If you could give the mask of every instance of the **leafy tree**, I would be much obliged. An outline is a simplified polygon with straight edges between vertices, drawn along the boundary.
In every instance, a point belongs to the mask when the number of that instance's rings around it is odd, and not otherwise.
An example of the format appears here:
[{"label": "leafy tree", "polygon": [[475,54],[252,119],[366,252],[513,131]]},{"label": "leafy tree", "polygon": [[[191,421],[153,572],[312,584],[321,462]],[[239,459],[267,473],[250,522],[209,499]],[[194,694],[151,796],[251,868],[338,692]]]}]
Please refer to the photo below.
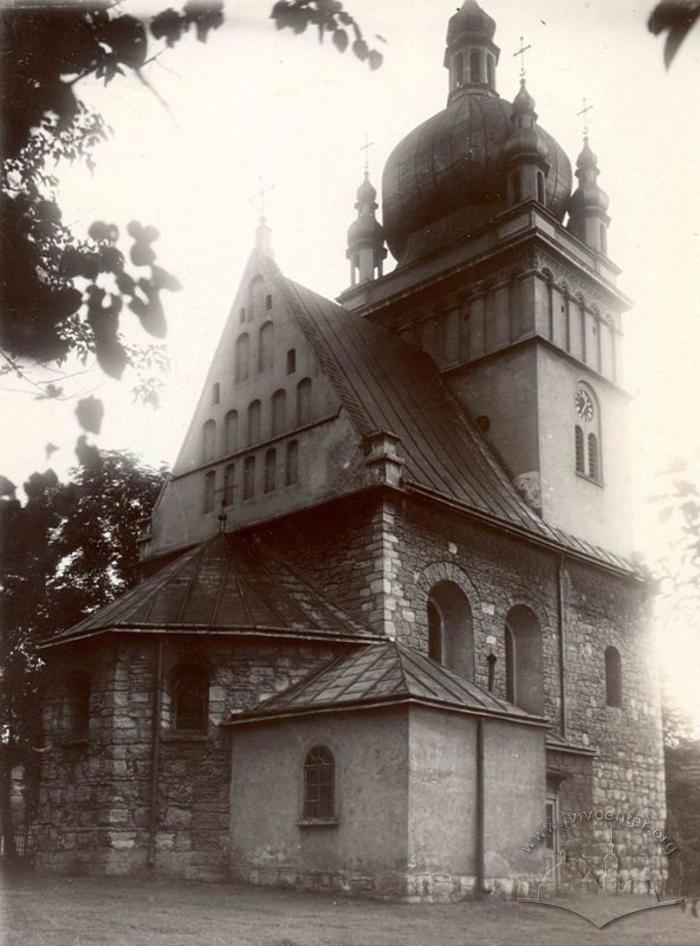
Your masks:
[{"label": "leafy tree", "polygon": [[41,641],[70,626],[136,584],[138,567],[137,539],[140,519],[149,513],[166,476],[163,469],[157,471],[140,463],[131,453],[109,451],[87,457],[87,462],[73,470],[70,481],[62,485],[52,470],[32,474],[25,484],[26,504],[20,505],[8,480],[1,483],[0,532],[4,538],[0,554],[0,744],[1,753],[0,804],[6,848],[11,853],[14,835],[9,801],[11,767],[21,762],[25,767],[25,798],[30,818],[35,804],[41,739],[41,711],[42,663],[36,647]]},{"label": "leafy tree", "polygon": [[694,25],[700,18],[700,0],[661,0],[653,10],[648,22],[648,29],[655,35],[666,34],[664,50],[664,61],[667,68],[671,65],[681,45]]}]

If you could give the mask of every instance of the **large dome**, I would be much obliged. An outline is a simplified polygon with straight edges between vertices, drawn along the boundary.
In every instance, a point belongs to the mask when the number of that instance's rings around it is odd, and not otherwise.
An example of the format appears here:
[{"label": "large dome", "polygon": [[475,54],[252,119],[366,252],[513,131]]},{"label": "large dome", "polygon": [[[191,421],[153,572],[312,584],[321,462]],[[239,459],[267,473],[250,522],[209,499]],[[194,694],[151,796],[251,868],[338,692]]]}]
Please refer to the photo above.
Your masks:
[{"label": "large dome", "polygon": [[[504,146],[513,129],[511,103],[495,95],[465,89],[452,97],[447,107],[412,131],[392,152],[385,166],[382,183],[383,223],[389,247],[397,260],[403,261],[405,256],[428,251],[448,231],[452,236],[467,235],[485,225],[507,207],[504,165]],[[549,169],[546,178],[547,210],[561,220],[566,212],[572,188],[572,169],[567,155],[550,134],[540,129],[548,147]]]}]

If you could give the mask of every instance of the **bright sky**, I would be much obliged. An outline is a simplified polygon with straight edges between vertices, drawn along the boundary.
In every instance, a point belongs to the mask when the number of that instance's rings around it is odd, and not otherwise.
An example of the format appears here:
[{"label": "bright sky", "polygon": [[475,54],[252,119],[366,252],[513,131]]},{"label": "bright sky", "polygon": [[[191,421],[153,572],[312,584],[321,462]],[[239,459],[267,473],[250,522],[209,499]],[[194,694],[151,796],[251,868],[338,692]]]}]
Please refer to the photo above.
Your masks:
[{"label": "bright sky", "polygon": [[[331,297],[348,285],[345,233],[354,216],[355,191],[362,178],[362,142],[370,135],[372,179],[378,188],[385,157],[406,133],[446,104],[447,74],[442,65],[446,26],[455,1],[346,0],[365,32],[386,37],[385,64],[377,73],[314,37],[277,33],[269,16],[272,0],[229,2],[225,25],[203,45],[190,38],[149,66],[146,74],[157,95],[133,78],[81,85],[84,100],[102,113],[115,134],[99,150],[93,177],[82,167],[61,170],[60,198],[65,220],[85,229],[96,218],[125,225],[132,217],[159,227],[158,261],[179,277],[185,289],[168,300],[170,380],[159,412],[132,403],[127,383],[111,383],[96,369],[64,383],[68,392],[92,392],[104,400],[108,411],[99,444],[132,449],[150,462],[173,461],[252,244],[259,174],[275,187],[266,202],[277,260],[286,274]],[[678,458],[700,467],[700,440],[696,432],[697,313],[700,296],[700,188],[696,185],[700,145],[700,28],[687,40],[669,74],[662,67],[662,43],[647,32],[646,21],[654,1],[614,0],[484,0],[485,9],[498,21],[496,40],[502,50],[497,82],[502,95],[511,98],[517,92],[520,34],[533,46],[527,57],[528,81],[542,124],[559,140],[574,161],[581,146],[583,97],[595,105],[589,116],[592,147],[600,158],[601,184],[611,197],[610,254],[623,270],[621,287],[637,304],[626,320],[627,384],[634,396],[637,544],[651,562],[666,553],[669,539],[644,498],[663,487],[656,475]],[[74,462],[72,446],[79,431],[72,415],[75,402],[36,402],[34,390],[6,377],[0,383],[7,437],[0,470],[19,484],[33,470],[45,467],[44,445],[50,441],[61,447],[51,460],[59,473]],[[666,661],[677,687],[699,718],[700,630],[663,627],[661,655],[681,652],[682,660]],[[137,13],[157,12],[166,2],[127,0],[125,10]]]}]

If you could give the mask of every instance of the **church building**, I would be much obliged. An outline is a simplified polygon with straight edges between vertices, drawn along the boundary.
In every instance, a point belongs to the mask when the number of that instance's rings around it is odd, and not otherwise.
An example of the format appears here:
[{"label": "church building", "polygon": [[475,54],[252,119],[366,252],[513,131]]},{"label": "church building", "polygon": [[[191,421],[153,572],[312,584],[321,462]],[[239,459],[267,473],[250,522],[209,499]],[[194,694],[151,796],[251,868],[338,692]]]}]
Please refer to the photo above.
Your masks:
[{"label": "church building", "polygon": [[[41,870],[122,873],[145,871],[417,900],[451,900],[487,892],[527,894],[557,862],[557,831],[533,848],[532,833],[569,812],[614,808],[664,827],[665,793],[660,707],[651,643],[649,586],[632,561],[626,431],[629,397],[621,383],[621,320],[630,303],[615,285],[619,271],[608,255],[608,198],[599,185],[598,161],[586,137],[574,171],[564,149],[542,128],[524,78],[512,100],[497,91],[496,23],[472,0],[449,18],[445,56],[447,106],[407,135],[388,157],[382,180],[380,224],[378,193],[365,172],[348,235],[349,285],[334,302],[289,279],[275,264],[264,219],[174,468],[141,534],[142,582],[122,597],[44,644],[51,680],[45,706],[45,742],[36,860]],[[627,848],[626,880],[659,886],[665,874],[664,853],[650,837]],[[608,852],[610,829],[603,823],[589,842]],[[388,251],[397,265],[385,273]]]}]

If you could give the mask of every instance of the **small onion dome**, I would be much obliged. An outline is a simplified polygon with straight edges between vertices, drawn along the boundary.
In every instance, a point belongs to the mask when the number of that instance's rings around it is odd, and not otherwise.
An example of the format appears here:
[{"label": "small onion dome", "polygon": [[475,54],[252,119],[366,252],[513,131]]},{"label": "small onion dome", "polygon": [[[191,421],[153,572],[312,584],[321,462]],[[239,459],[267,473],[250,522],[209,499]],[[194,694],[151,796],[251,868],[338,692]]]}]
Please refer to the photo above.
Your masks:
[{"label": "small onion dome", "polygon": [[599,175],[598,160],[589,145],[587,136],[584,140],[584,146],[577,160],[577,168],[576,175],[579,180],[579,186],[573,194],[570,203],[570,213],[575,214],[582,212],[593,212],[598,211],[605,214],[609,206],[609,197],[596,182]]},{"label": "small onion dome", "polygon": [[482,10],[476,0],[465,0],[460,10],[451,17],[449,21],[447,37],[447,43],[450,47],[461,38],[465,33],[474,39],[483,39],[489,42],[493,41],[496,30],[496,21]]},{"label": "small onion dome", "polygon": [[525,80],[522,79],[520,89],[513,103],[511,117],[513,125],[513,130],[506,141],[504,147],[504,158],[506,162],[529,161],[543,162],[548,158],[549,150],[547,142],[543,134],[536,124],[537,116],[535,109],[535,101],[526,89]]},{"label": "small onion dome", "polygon": [[378,205],[376,201],[377,195],[377,190],[370,182],[367,171],[363,182],[358,189],[357,194],[357,202],[354,207],[359,210],[367,206],[373,210],[377,209]]}]

